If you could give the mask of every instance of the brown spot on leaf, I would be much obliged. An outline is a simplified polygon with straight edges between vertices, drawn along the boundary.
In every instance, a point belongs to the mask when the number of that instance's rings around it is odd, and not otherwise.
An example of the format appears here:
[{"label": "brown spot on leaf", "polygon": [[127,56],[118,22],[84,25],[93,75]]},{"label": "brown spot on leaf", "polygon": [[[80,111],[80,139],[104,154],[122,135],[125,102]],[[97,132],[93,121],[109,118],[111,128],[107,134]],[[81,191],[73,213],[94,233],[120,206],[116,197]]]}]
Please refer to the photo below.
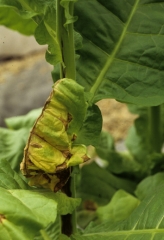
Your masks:
[{"label": "brown spot on leaf", "polygon": [[4,215],[2,214],[0,214],[0,222],[1,224],[3,220],[6,219]]},{"label": "brown spot on leaf", "polygon": [[71,173],[71,168],[66,168],[68,169],[64,169],[63,171],[56,173],[56,175],[60,180],[60,182],[56,184],[55,189],[54,187],[54,192],[57,192],[58,191],[65,185],[69,178]]},{"label": "brown spot on leaf", "polygon": [[84,161],[85,162],[91,159],[86,155],[85,154],[82,158]]},{"label": "brown spot on leaf", "polygon": [[96,211],[97,207],[97,204],[94,202],[90,200],[86,200],[84,203],[84,209],[92,211]]},{"label": "brown spot on leaf", "polygon": [[33,147],[36,148],[42,148],[42,146],[36,143],[33,143],[29,145]]}]

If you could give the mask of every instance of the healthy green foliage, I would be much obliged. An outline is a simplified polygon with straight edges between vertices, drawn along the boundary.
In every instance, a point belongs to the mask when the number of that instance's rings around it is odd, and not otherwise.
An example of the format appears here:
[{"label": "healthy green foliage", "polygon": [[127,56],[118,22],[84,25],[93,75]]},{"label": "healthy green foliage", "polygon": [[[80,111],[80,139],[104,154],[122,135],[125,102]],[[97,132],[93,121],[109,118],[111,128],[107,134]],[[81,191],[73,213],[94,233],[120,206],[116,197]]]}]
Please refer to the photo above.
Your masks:
[{"label": "healthy green foliage", "polygon": [[112,224],[108,221],[104,221],[101,225],[93,227],[91,225],[84,231],[83,235],[74,235],[71,239],[82,240],[96,240],[100,239],[103,240],[107,239],[112,240],[127,240],[125,239],[134,240],[143,239],[148,240],[152,239],[163,240],[164,238],[164,222],[163,218],[164,212],[163,203],[161,200],[164,196],[163,184],[162,186],[157,188],[153,193],[148,194],[146,198],[142,201],[138,208],[136,208],[129,218],[125,221],[123,221],[119,224]]}]

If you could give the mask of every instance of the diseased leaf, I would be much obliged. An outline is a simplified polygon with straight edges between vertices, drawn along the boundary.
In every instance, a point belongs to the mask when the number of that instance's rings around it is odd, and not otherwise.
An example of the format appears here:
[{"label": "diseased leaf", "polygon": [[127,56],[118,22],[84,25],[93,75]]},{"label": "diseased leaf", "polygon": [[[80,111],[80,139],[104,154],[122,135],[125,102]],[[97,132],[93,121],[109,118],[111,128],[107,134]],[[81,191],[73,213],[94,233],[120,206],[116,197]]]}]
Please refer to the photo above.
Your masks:
[{"label": "diseased leaf", "polygon": [[84,89],[72,79],[65,78],[60,80],[54,84],[53,90],[46,102],[41,114],[35,123],[31,131],[31,133],[24,151],[24,157],[21,166],[21,170],[24,175],[30,179],[29,184],[32,186],[40,186],[51,189],[51,190],[56,192],[64,186],[70,175],[70,171],[69,167],[74,166],[89,160],[89,158],[86,154],[86,146],[81,144],[73,144],[85,118],[87,107],[87,105],[84,94]]}]

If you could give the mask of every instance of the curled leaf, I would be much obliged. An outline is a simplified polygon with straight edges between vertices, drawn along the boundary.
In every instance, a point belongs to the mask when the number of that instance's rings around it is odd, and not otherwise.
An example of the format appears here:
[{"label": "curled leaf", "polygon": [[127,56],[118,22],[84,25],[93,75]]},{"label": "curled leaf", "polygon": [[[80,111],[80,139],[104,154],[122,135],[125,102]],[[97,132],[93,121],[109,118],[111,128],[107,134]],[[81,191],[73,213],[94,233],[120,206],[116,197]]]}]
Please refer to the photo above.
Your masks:
[{"label": "curled leaf", "polygon": [[67,181],[70,175],[70,171],[69,167],[82,163],[88,160],[89,158],[86,153],[87,151],[85,146],[80,144],[73,144],[83,123],[86,114],[87,106],[84,95],[84,89],[73,80],[64,78],[58,81],[54,85],[53,90],[46,102],[41,114],[36,121],[33,127],[27,144],[24,150],[24,157],[21,166],[21,170],[25,176],[30,178],[29,184],[33,186],[41,186],[45,188],[49,188],[55,192],[62,188]]}]

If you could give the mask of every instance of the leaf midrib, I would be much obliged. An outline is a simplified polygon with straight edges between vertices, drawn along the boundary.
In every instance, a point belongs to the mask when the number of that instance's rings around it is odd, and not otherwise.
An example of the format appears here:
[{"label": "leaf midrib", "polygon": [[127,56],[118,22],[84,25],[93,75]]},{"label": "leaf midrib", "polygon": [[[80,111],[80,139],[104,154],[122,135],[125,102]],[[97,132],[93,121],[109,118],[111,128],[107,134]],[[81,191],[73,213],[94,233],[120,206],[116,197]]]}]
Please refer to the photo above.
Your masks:
[{"label": "leaf midrib", "polygon": [[93,233],[84,234],[83,236],[87,237],[88,236],[98,235],[109,236],[127,235],[138,234],[151,234],[164,233],[164,229],[159,229],[153,228],[151,229],[143,229],[137,230],[139,229],[135,230],[131,230],[119,231],[120,230],[113,232],[114,231],[109,232],[105,232]]},{"label": "leaf midrib", "polygon": [[94,96],[98,90],[102,82],[105,75],[113,61],[114,60],[117,53],[127,32],[127,29],[136,10],[140,1],[141,0],[136,0],[135,4],[134,5],[127,21],[125,25],[124,26],[122,33],[112,53],[108,59],[107,60],[103,68],[100,72],[96,80],[94,85],[91,87],[90,92],[91,93],[92,93],[94,99]]}]

